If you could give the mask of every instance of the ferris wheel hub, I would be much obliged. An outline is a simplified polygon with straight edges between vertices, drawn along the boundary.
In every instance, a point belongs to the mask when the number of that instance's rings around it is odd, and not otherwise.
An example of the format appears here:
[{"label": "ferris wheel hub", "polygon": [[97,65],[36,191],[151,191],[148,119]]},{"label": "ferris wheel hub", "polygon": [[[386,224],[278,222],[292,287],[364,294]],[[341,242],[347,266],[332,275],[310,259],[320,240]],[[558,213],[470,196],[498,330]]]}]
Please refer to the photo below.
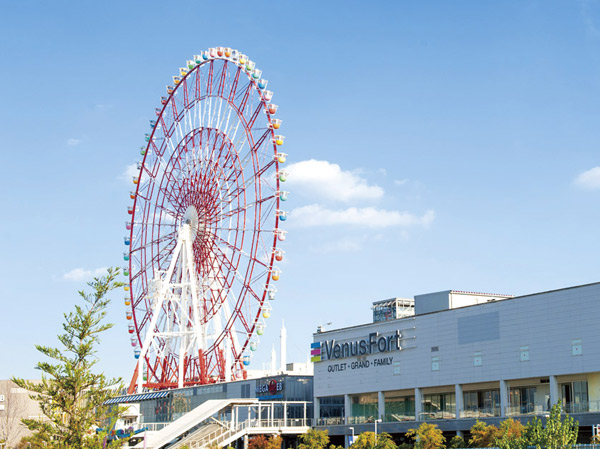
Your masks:
[{"label": "ferris wheel hub", "polygon": [[189,226],[192,241],[196,239],[199,233],[200,228],[202,227],[200,223],[198,212],[195,206],[191,205],[186,209],[183,218],[183,224]]}]

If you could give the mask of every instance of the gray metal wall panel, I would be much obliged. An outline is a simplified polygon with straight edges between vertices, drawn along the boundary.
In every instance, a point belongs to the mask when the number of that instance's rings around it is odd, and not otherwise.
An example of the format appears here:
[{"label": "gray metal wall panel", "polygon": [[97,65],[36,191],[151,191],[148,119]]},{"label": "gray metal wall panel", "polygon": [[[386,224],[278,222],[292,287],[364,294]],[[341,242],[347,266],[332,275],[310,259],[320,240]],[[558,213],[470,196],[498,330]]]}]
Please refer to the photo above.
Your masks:
[{"label": "gray metal wall panel", "polygon": [[415,314],[418,315],[450,309],[450,290],[439,292],[420,295],[415,295]]},{"label": "gray metal wall panel", "polygon": [[[315,342],[333,338],[341,340],[363,338],[372,332],[390,334],[397,330],[415,339],[402,340],[404,349],[380,355],[372,354],[362,358],[370,361],[379,356],[391,357],[396,365],[372,366],[368,368],[350,369],[350,364],[359,358],[353,357],[335,361],[315,362],[315,397],[435,386],[515,379],[532,377],[600,371],[600,326],[596,323],[600,312],[600,283],[579,287],[445,311],[388,322],[354,327],[315,335]],[[459,343],[459,323],[486,314],[498,314],[499,339]],[[583,356],[571,356],[572,340],[582,340]],[[529,346],[530,361],[520,362],[520,346]],[[482,366],[473,366],[473,355],[481,351]],[[432,357],[439,357],[439,371],[431,371]],[[344,371],[333,371],[333,367],[344,363],[348,365]],[[438,347],[438,352],[432,352],[431,347]]]}]

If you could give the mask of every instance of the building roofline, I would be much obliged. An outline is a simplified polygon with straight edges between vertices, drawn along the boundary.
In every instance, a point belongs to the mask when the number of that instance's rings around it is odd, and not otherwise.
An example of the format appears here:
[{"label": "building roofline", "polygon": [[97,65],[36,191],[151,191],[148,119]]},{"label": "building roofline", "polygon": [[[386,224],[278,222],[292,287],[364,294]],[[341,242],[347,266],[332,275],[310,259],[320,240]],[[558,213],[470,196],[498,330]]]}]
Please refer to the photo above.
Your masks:
[{"label": "building roofline", "polygon": [[[314,332],[312,337],[319,335],[338,332],[353,329],[375,325],[380,325],[385,323],[389,323],[393,321],[401,322],[402,321],[413,320],[419,316],[431,315],[431,314],[448,312],[454,310],[462,309],[466,308],[484,306],[506,301],[513,301],[519,299],[545,294],[597,285],[600,285],[600,281],[590,283],[539,292],[517,296],[512,296],[496,301],[470,305],[454,309],[447,309],[399,318],[383,322],[371,322],[335,329],[328,330],[320,332]],[[445,290],[437,293],[446,292],[468,293],[467,292],[463,292],[451,290]],[[493,296],[502,296],[500,295],[490,295]],[[414,295],[418,297],[423,295]]]}]

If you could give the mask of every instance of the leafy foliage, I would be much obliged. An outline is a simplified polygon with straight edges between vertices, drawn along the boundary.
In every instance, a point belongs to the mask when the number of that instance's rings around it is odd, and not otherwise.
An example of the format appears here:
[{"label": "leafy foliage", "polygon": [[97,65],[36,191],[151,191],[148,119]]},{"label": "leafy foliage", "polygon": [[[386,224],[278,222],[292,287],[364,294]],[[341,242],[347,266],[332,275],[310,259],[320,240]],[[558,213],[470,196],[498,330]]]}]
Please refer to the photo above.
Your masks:
[{"label": "leafy foliage", "polygon": [[466,443],[463,437],[456,435],[452,437],[452,438],[448,444],[447,447],[450,449],[464,448],[466,447]]},{"label": "leafy foliage", "polygon": [[382,432],[377,435],[377,437],[375,449],[397,449],[397,446],[389,434],[384,432]]},{"label": "leafy foliage", "polygon": [[70,449],[99,449],[105,447],[120,447],[124,440],[107,443],[108,430],[95,432],[99,428],[109,429],[118,417],[119,410],[102,404],[114,395],[114,388],[121,385],[121,379],[107,379],[104,374],[96,374],[91,371],[97,362],[96,347],[100,340],[100,334],[114,326],[103,322],[109,300],[104,297],[112,290],[124,284],[115,280],[120,271],[109,268],[105,277],[96,278],[88,284],[92,288],[92,293],[78,292],[86,304],[83,306],[75,305],[75,311],[64,315],[63,334],[57,336],[62,348],[57,348],[41,345],[35,345],[37,350],[52,361],[39,361],[36,366],[42,373],[42,381],[38,383],[30,382],[19,378],[12,379],[18,386],[31,392],[30,397],[38,401],[44,417],[39,419],[24,419],[23,423],[34,433],[27,440],[34,447]]},{"label": "leafy foliage", "polygon": [[282,444],[282,440],[281,436],[277,435],[274,435],[269,438],[268,442],[267,449],[281,449]]},{"label": "leafy foliage", "polygon": [[351,446],[352,449],[374,449],[375,445],[375,432],[364,432],[358,435]]},{"label": "leafy foliage", "polygon": [[577,439],[579,424],[573,418],[565,415],[564,421],[561,414],[562,410],[560,404],[555,404],[552,408],[549,416],[544,427],[539,419],[535,418],[526,426],[531,428],[528,433],[529,438],[528,442],[530,446],[534,446],[538,449],[542,448],[549,449],[569,449],[576,443]]},{"label": "leafy foliage", "polygon": [[256,435],[256,436],[249,439],[248,444],[248,449],[267,449],[268,441],[267,442],[267,437],[264,435]]},{"label": "leafy foliage", "polygon": [[257,435],[249,440],[248,445],[248,449],[280,449],[282,444],[282,439],[279,435],[274,435],[268,438],[264,435]]},{"label": "leafy foliage", "polygon": [[501,422],[496,434],[493,444],[501,449],[517,449],[521,448],[525,449],[528,445],[525,436],[525,427],[520,421],[512,419],[507,419]]},{"label": "leafy foliage", "polygon": [[298,449],[322,449],[326,448],[330,441],[327,430],[322,430],[310,429],[307,433],[300,435],[300,439],[302,442],[298,445]]},{"label": "leafy foliage", "polygon": [[428,449],[445,448],[445,438],[441,430],[435,424],[431,424],[424,422],[416,429],[411,429],[406,434],[406,436],[411,438],[415,441],[414,449]]},{"label": "leafy foliage", "polygon": [[470,432],[471,436],[469,442],[470,447],[478,448],[491,447],[495,444],[499,429],[493,425],[489,425],[482,421],[477,420],[475,424],[471,427]]},{"label": "leafy foliage", "polygon": [[358,436],[354,442],[351,446],[352,449],[397,449],[397,446],[394,442],[389,434],[384,432],[378,433],[376,438],[374,432],[364,432]]}]

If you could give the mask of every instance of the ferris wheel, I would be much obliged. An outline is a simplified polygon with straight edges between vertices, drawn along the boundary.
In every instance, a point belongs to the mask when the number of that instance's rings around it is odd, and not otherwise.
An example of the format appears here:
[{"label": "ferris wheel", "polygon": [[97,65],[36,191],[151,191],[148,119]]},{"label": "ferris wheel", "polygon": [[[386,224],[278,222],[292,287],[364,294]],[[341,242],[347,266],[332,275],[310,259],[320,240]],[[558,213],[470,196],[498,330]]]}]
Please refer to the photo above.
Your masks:
[{"label": "ferris wheel", "polygon": [[133,178],[134,190],[129,194],[134,204],[128,208],[127,235],[124,242],[128,249],[123,256],[128,265],[124,270],[130,281],[125,286],[126,317],[137,364],[129,391],[172,388],[244,378],[271,311],[269,301],[275,298],[277,290],[273,284],[282,272],[275,264],[283,259],[284,252],[277,246],[287,235],[279,226],[288,216],[279,206],[289,194],[280,188],[288,174],[281,168],[288,156],[279,150],[285,139],[278,132],[282,121],[274,116],[277,110],[262,73],[246,55],[230,48],[216,47],[193,57],[167,87],[141,150],[142,160],[137,165],[138,173]]}]

